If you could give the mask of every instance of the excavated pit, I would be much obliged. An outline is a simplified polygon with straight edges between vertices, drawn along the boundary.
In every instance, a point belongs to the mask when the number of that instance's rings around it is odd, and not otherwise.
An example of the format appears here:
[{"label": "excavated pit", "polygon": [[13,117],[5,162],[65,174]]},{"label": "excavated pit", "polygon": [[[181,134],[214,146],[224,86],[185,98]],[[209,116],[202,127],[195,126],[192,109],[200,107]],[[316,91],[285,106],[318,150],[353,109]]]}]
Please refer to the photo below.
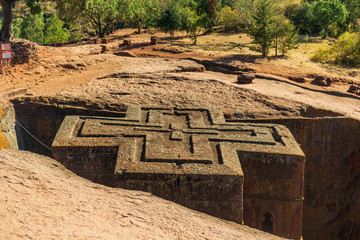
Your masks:
[{"label": "excavated pit", "polygon": [[[292,133],[306,155],[303,227],[303,236],[305,240],[312,239],[360,239],[360,121],[342,116],[326,116],[323,111],[318,113],[322,116],[316,116],[316,110],[311,116],[281,119],[237,119],[236,114],[225,115],[228,121],[241,122],[273,123],[285,125]],[[110,106],[99,105],[77,101],[69,102],[49,102],[40,98],[32,101],[21,99],[12,100],[12,105],[7,105],[0,109],[0,148],[16,148],[44,155],[51,156],[50,147],[63,120],[66,115],[83,115],[124,117],[126,108],[124,105]]]}]

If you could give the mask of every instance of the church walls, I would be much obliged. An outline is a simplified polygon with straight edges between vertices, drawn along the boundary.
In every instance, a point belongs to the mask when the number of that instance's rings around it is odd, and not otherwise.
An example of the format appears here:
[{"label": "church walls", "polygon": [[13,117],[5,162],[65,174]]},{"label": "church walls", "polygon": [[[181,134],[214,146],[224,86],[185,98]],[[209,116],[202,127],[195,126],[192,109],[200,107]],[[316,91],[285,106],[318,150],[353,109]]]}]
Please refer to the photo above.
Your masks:
[{"label": "church walls", "polygon": [[[360,239],[360,138],[360,121],[354,119],[343,117],[327,118],[267,119],[251,120],[257,123],[261,122],[281,124],[287,126],[292,133],[306,155],[304,197],[303,236],[305,240],[310,239],[318,240],[327,239],[349,239],[351,240]],[[247,118],[244,122],[249,122]]]}]

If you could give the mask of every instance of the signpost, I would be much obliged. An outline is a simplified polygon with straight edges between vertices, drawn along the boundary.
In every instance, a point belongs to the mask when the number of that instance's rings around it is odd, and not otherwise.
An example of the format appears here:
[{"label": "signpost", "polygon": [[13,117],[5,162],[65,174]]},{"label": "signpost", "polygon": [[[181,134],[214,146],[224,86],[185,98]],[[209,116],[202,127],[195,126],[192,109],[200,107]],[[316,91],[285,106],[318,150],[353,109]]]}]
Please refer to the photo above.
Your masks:
[{"label": "signpost", "polygon": [[11,43],[0,43],[0,72],[3,73],[2,62],[4,60],[11,60],[12,58],[12,52]]}]

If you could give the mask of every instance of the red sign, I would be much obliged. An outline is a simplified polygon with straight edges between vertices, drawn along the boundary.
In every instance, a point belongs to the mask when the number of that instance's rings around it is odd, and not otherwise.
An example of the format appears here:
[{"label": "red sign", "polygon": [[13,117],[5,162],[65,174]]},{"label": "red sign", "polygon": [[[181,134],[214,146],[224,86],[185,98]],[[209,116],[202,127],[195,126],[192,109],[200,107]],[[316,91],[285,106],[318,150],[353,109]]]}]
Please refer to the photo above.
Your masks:
[{"label": "red sign", "polygon": [[11,43],[0,43],[0,60],[3,60],[12,59]]},{"label": "red sign", "polygon": [[12,50],[11,47],[11,43],[0,43],[0,51],[11,51]]}]

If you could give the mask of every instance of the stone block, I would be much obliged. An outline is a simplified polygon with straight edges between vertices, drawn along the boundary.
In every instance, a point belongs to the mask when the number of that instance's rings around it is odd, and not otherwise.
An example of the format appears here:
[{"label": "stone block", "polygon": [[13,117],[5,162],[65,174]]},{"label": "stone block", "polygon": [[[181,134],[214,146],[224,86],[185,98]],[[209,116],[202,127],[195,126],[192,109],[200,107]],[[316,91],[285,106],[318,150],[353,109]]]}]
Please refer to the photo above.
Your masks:
[{"label": "stone block", "polygon": [[110,39],[108,38],[102,38],[101,41],[102,44],[106,44],[110,43]]},{"label": "stone block", "polygon": [[107,46],[105,45],[101,45],[101,53],[106,53],[104,52],[108,51]]},{"label": "stone block", "polygon": [[238,83],[247,84],[252,83],[252,82],[255,78],[256,77],[255,74],[252,74],[245,73],[238,75],[238,80],[237,78]]},{"label": "stone block", "polygon": [[132,44],[132,43],[131,39],[124,39],[123,41],[123,45],[127,46],[131,46]]},{"label": "stone block", "polygon": [[156,45],[158,41],[158,38],[155,36],[151,36],[151,43],[152,45]]}]

